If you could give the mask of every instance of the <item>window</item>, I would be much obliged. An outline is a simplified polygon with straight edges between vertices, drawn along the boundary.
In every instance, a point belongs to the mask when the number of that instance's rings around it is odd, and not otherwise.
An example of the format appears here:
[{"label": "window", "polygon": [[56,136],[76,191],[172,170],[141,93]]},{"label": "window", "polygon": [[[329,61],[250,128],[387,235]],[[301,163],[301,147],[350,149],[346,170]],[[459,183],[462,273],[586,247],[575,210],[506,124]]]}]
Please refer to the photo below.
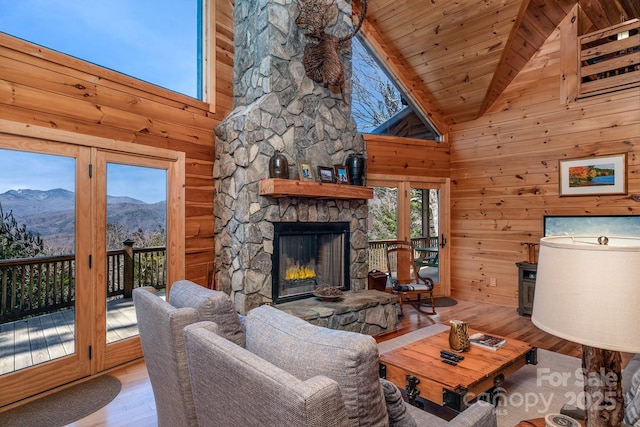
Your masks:
[{"label": "window", "polygon": [[352,45],[353,71],[352,116],[360,132],[375,134],[434,140],[438,140],[440,135],[428,121],[412,107],[410,99],[402,93],[389,77],[381,64],[371,55],[362,39],[355,37]]},{"label": "window", "polygon": [[202,76],[202,37],[203,3],[208,0],[112,0],[104,2],[88,2],[80,0],[54,1],[25,0],[15,1],[4,0],[0,17],[0,31],[25,40],[128,75],[194,98],[203,99]]}]

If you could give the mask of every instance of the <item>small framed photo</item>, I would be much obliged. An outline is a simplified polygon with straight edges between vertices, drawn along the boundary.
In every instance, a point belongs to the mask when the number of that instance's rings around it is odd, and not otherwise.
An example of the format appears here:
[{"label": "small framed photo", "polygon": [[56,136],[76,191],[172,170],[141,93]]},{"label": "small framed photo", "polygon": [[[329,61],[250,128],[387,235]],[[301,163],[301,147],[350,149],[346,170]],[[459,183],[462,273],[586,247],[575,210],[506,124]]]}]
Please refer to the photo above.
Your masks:
[{"label": "small framed photo", "polygon": [[335,174],[337,183],[342,184],[348,184],[350,183],[349,179],[348,170],[346,165],[338,164],[339,165],[334,165]]},{"label": "small framed photo", "polygon": [[298,171],[299,175],[299,180],[306,181],[315,181],[314,173],[310,163],[306,160],[302,160],[297,162]]},{"label": "small framed photo", "polygon": [[582,196],[627,194],[627,161],[626,154],[619,154],[617,155],[601,156],[559,161],[559,182],[560,186],[559,193],[560,196]]},{"label": "small framed photo", "polygon": [[320,182],[329,183],[334,183],[335,181],[334,169],[330,167],[320,166],[317,167]]}]

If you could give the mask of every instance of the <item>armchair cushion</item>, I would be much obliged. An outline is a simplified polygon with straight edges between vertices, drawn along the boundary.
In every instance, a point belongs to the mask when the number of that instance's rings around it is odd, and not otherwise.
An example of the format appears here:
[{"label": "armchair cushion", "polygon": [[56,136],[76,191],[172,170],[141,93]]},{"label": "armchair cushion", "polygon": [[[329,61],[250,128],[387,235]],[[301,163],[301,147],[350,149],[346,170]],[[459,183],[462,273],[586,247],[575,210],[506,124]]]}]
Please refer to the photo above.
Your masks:
[{"label": "armchair cushion", "polygon": [[625,423],[630,426],[636,427],[640,427],[640,369],[638,369],[632,377],[631,376],[629,387],[625,397]]},{"label": "armchair cushion", "polygon": [[477,401],[462,412],[449,421],[447,421],[407,403],[407,408],[419,426],[440,427],[497,427],[497,419],[495,407],[490,403],[483,401]]},{"label": "armchair cushion", "polygon": [[382,388],[378,376],[378,349],[373,337],[357,333],[315,326],[301,319],[266,305],[251,310],[247,316],[246,337],[248,350],[302,380],[306,380],[319,375],[328,377],[338,382],[344,400],[347,413],[351,424],[371,426],[387,425],[388,419]]},{"label": "armchair cushion", "polygon": [[411,415],[407,410],[406,404],[399,389],[391,382],[385,379],[380,379],[383,389],[389,421],[389,427],[417,427],[417,424]]},{"label": "armchair cushion", "polygon": [[240,346],[245,347],[245,338],[244,327],[238,314],[235,310],[231,300],[226,293],[209,289],[187,280],[181,280],[174,283],[170,290],[169,298],[170,304],[177,308],[190,307],[195,308],[199,314],[202,321],[211,321],[219,325],[219,334]]},{"label": "armchair cushion", "polygon": [[185,335],[189,368],[193,386],[193,393],[199,426],[271,426],[346,427],[348,421],[340,389],[336,382],[323,376],[315,376],[303,381],[215,333],[216,325],[210,322],[201,322],[185,327]]}]

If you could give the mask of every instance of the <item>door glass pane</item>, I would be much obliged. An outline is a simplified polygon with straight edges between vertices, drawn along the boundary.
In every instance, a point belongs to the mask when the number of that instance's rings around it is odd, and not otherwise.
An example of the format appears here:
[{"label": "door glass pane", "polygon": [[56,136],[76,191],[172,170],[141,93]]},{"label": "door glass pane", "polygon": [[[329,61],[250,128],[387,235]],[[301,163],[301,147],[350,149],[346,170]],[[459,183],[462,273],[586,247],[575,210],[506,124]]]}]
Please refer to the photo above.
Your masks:
[{"label": "door glass pane", "polygon": [[369,200],[368,204],[369,212],[368,216],[369,260],[369,266],[370,270],[387,271],[386,251],[385,241],[393,240],[397,240],[398,230],[398,188],[394,187],[374,187],[374,198]]},{"label": "door glass pane", "polygon": [[75,276],[75,239],[76,217],[75,177],[76,159],[68,157],[0,149],[0,157],[2,164],[0,171],[0,375],[9,373],[75,353],[75,303],[76,299]]},{"label": "door glass pane", "polygon": [[107,344],[138,335],[138,331],[132,297],[132,288],[151,285],[163,296],[166,289],[166,251],[167,175],[166,170],[112,163],[107,163],[107,210],[106,214],[107,270]]},{"label": "door glass pane", "polygon": [[439,244],[439,190],[435,189],[419,188],[412,188],[410,200],[410,233],[414,248],[416,249],[415,258],[416,266],[420,271],[420,276],[425,277],[430,277],[435,283],[439,282],[440,249]]}]

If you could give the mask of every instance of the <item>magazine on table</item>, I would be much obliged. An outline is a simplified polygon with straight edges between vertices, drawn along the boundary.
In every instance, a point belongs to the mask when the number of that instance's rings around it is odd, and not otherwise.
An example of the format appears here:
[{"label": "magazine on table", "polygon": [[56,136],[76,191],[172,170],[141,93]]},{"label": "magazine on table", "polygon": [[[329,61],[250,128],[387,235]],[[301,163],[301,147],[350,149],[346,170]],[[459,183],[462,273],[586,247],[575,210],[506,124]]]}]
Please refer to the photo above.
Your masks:
[{"label": "magazine on table", "polygon": [[476,345],[480,347],[487,348],[492,350],[496,350],[503,347],[507,344],[507,340],[503,338],[494,336],[488,334],[480,333],[476,333],[469,336],[470,343],[473,345]]}]

